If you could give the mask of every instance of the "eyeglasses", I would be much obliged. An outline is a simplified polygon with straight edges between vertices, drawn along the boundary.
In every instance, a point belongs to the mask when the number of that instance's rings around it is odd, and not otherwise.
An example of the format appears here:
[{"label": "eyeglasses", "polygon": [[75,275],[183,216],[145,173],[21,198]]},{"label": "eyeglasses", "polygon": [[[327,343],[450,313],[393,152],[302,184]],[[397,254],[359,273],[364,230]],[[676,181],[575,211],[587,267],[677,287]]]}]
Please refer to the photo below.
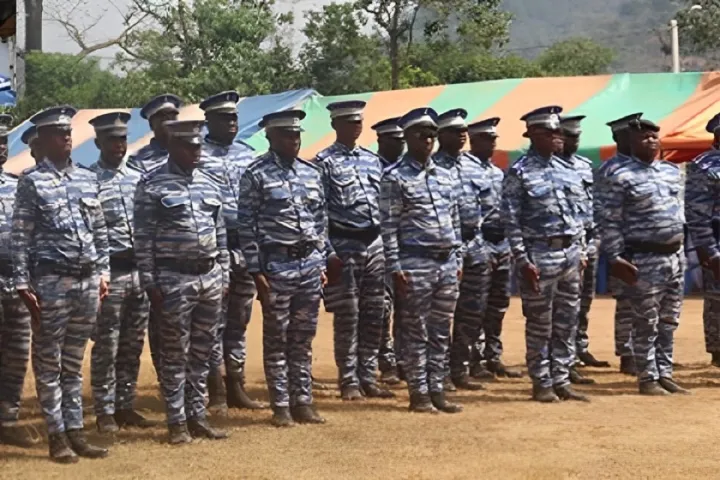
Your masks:
[{"label": "eyeglasses", "polygon": [[421,139],[435,139],[438,137],[438,133],[435,131],[428,130],[424,131],[420,131],[416,132],[413,134],[416,138]]}]

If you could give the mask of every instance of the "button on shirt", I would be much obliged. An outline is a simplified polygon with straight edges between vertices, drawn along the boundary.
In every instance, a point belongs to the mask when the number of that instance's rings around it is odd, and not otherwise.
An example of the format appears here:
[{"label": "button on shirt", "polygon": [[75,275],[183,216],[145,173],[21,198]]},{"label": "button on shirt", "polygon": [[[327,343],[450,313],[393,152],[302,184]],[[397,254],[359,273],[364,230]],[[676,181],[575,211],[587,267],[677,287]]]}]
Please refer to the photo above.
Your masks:
[{"label": "button on shirt", "polygon": [[606,211],[600,224],[603,247],[611,260],[615,259],[624,253],[626,242],[649,242],[663,244],[671,244],[683,240],[685,219],[680,196],[681,173],[677,166],[665,161],[657,160],[648,164],[636,158],[632,158],[620,166],[610,175],[606,176],[607,190],[604,207]]},{"label": "button on shirt", "polygon": [[375,227],[380,225],[379,203],[380,183],[383,167],[379,157],[370,151],[360,147],[351,148],[337,142],[318,154],[315,161],[321,166],[323,174],[323,184],[327,206],[329,222],[360,229]]},{"label": "button on shirt", "polygon": [[110,255],[134,249],[134,200],[137,186],[142,177],[140,172],[128,166],[125,160],[116,168],[101,160],[90,166],[89,170],[97,175],[99,198],[104,214],[108,230],[109,250]]},{"label": "button on shirt", "polygon": [[519,267],[523,267],[529,263],[528,247],[535,243],[537,248],[550,237],[567,236],[579,238],[584,231],[583,220],[578,206],[583,200],[582,182],[577,172],[569,168],[565,162],[553,155],[548,160],[531,151],[525,156],[520,158],[509,170],[503,186],[501,210],[505,223],[507,237],[514,257]]},{"label": "button on shirt", "polygon": [[404,248],[439,250],[454,249],[458,258],[458,268],[462,265],[461,233],[458,206],[459,197],[452,174],[447,170],[437,166],[431,158],[424,166],[409,154],[405,154],[402,159],[384,173],[381,185],[380,205],[382,224],[382,232],[386,261],[386,270],[391,273],[402,270],[400,255]]},{"label": "button on shirt", "polygon": [[702,154],[687,165],[687,172],[685,191],[685,213],[688,230],[693,246],[705,249],[709,256],[719,256],[718,242],[713,229],[713,220],[720,221],[720,151],[714,149]]},{"label": "button on shirt", "polygon": [[441,150],[432,157],[435,164],[450,171],[454,178],[456,183],[457,194],[459,199],[459,212],[464,253],[471,265],[483,262],[488,260],[487,251],[481,230],[483,222],[483,217],[486,213],[482,208],[481,198],[491,188],[491,184],[479,162],[475,158],[463,153],[457,156],[452,155]]},{"label": "button on shirt", "polygon": [[300,159],[287,162],[271,151],[259,157],[247,168],[240,181],[239,196],[242,200],[238,206],[237,235],[240,251],[246,261],[249,273],[257,273],[261,271],[259,252],[264,246],[279,245],[315,244],[323,255],[328,255],[327,226],[324,196],[320,168]]},{"label": "button on shirt", "polygon": [[[109,281],[108,235],[105,220],[100,203],[96,176],[93,172],[70,164],[61,171],[46,159],[21,178],[18,185],[13,215],[12,238],[11,250],[17,289],[26,289],[29,284],[29,274],[38,262],[72,268],[93,265],[105,280]],[[30,257],[34,264],[30,265]]]},{"label": "button on shirt", "polygon": [[194,262],[215,259],[223,269],[223,283],[227,285],[229,278],[229,258],[226,233],[222,211],[223,196],[216,183],[203,172],[196,169],[191,172],[185,172],[170,159],[167,163],[144,177],[138,185],[135,200],[135,241],[136,257],[144,288],[156,287],[156,273],[155,260],[161,259],[182,262]]},{"label": "button on shirt", "polygon": [[166,149],[153,137],[148,144],[129,157],[128,164],[132,167],[144,173],[149,173],[166,163],[169,155]]}]

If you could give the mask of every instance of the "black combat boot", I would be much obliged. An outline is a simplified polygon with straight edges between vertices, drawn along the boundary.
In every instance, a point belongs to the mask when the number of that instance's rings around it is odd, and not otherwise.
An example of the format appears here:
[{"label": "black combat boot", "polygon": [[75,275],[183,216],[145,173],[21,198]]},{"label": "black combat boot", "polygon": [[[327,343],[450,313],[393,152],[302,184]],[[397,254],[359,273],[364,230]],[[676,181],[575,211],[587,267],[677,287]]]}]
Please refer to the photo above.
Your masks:
[{"label": "black combat boot", "polygon": [[595,384],[595,380],[584,376],[573,366],[569,370],[569,379],[572,384],[583,384],[587,385],[591,384]]},{"label": "black combat boot", "polygon": [[188,430],[192,437],[197,438],[206,438],[212,440],[219,440],[228,438],[228,433],[223,430],[211,427],[206,418],[190,418],[187,423]]},{"label": "black combat boot", "polygon": [[108,454],[108,449],[89,444],[83,431],[79,429],[75,430],[70,430],[66,432],[67,437],[74,452],[83,457],[96,459],[97,458],[105,458]]},{"label": "black combat boot", "polygon": [[207,378],[208,397],[209,397],[207,408],[208,413],[214,417],[224,418],[228,416],[228,404],[224,381],[221,373],[219,369],[212,369]]},{"label": "black combat boot", "polygon": [[678,394],[689,395],[691,394],[690,390],[684,388],[675,383],[673,379],[665,377],[661,377],[658,382],[661,387],[669,392],[673,394]]},{"label": "black combat boot", "polygon": [[27,428],[16,426],[4,426],[0,425],[0,444],[10,445],[22,448],[31,448],[39,443],[39,439],[31,436]]},{"label": "black combat boot", "polygon": [[484,362],[478,362],[480,363],[473,364],[470,368],[470,376],[476,379],[483,380],[490,380],[494,378],[495,374],[489,370]]},{"label": "black combat boot", "polygon": [[341,397],[343,401],[361,401],[365,399],[359,387],[355,386],[346,386],[341,388]]},{"label": "black combat boot", "polygon": [[649,382],[641,382],[639,385],[639,392],[641,395],[652,396],[666,396],[671,394],[666,390],[656,381],[651,381]]},{"label": "black combat boot", "polygon": [[373,398],[388,399],[395,398],[395,394],[389,390],[381,388],[375,383],[362,383],[361,386],[361,390],[363,395],[368,398]]},{"label": "black combat boot", "polygon": [[181,423],[168,425],[169,441],[170,445],[176,445],[187,444],[192,442],[192,438],[188,430],[186,422]]},{"label": "black combat boot", "polygon": [[501,360],[496,360],[492,361],[487,361],[487,370],[493,375],[499,378],[522,378],[523,374],[517,370],[508,369]]},{"label": "black combat boot", "polygon": [[397,385],[401,383],[401,381],[398,375],[396,367],[389,367],[389,368],[381,372],[380,379],[381,382],[388,385]]},{"label": "black combat boot", "polygon": [[434,406],[428,394],[412,393],[410,396],[410,400],[409,411],[419,413],[430,413],[437,414],[438,410]]},{"label": "black combat boot", "polygon": [[108,415],[106,414],[97,416],[96,421],[97,430],[101,434],[105,435],[117,433],[120,430],[113,415]]},{"label": "black combat boot", "polygon": [[292,417],[294,421],[300,424],[323,424],[327,421],[321,416],[320,416],[312,405],[299,405],[290,408]]},{"label": "black combat boot", "polygon": [[636,376],[637,374],[634,357],[630,356],[622,356],[620,366],[620,372],[627,375]]},{"label": "black combat boot", "polygon": [[590,352],[586,351],[585,352],[581,352],[577,354],[578,359],[586,366],[590,367],[599,368],[605,368],[610,367],[609,362],[597,360]]},{"label": "black combat boot", "polygon": [[452,382],[456,388],[460,390],[475,391],[485,390],[485,387],[481,383],[474,381],[470,379],[469,375],[465,374],[452,378]]},{"label": "black combat boot", "polygon": [[720,367],[720,352],[715,352],[717,353],[712,353],[711,365],[716,367]]},{"label": "black combat boot", "polygon": [[227,392],[227,403],[228,407],[241,409],[256,410],[267,409],[268,405],[250,398],[244,388],[244,375],[238,375],[232,374],[225,377]]},{"label": "black combat boot", "polygon": [[271,422],[274,426],[282,428],[283,427],[292,427],[295,425],[289,407],[273,407],[273,413],[272,417]]},{"label": "black combat boot", "polygon": [[588,397],[576,391],[569,384],[564,386],[554,388],[555,392],[559,399],[564,400],[572,400],[585,402],[589,402],[590,400]]},{"label": "black combat boot", "polygon": [[561,401],[557,395],[552,387],[542,387],[538,385],[533,385],[533,400],[542,403],[555,403]]},{"label": "black combat boot", "polygon": [[139,413],[131,408],[127,410],[120,410],[115,413],[115,420],[120,428],[138,428],[145,429],[154,427],[158,425],[158,422],[147,419]]},{"label": "black combat boot", "polygon": [[70,464],[77,463],[79,460],[78,456],[73,450],[65,433],[63,432],[49,435],[49,455],[52,461],[63,464]]},{"label": "black combat boot", "polygon": [[456,392],[457,388],[450,377],[451,376],[447,376],[443,381],[443,390],[446,392]]},{"label": "black combat boot", "polygon": [[447,401],[446,397],[444,392],[431,392],[430,397],[431,401],[434,407],[440,411],[446,413],[459,413],[463,411],[463,407],[461,405],[457,404]]}]

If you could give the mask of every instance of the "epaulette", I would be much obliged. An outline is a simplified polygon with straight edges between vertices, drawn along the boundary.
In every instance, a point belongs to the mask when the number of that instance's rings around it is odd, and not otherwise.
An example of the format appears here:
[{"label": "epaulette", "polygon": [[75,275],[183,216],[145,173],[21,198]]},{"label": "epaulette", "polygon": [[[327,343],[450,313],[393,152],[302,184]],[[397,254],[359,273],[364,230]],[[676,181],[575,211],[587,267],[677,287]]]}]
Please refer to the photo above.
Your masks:
[{"label": "epaulette", "polygon": [[164,168],[160,167],[147,172],[143,172],[141,181],[144,183],[152,183],[155,179],[159,177],[159,175],[160,171]]},{"label": "epaulette", "polygon": [[309,166],[313,168],[319,172],[321,171],[321,167],[315,163],[313,160],[313,162],[299,158],[297,158],[298,161]]},{"label": "epaulette", "polygon": [[199,173],[205,176],[213,182],[218,184],[222,184],[226,181],[221,177],[216,175],[212,172],[207,170],[208,169],[196,169]]},{"label": "epaulette", "polygon": [[672,166],[674,169],[679,170],[680,170],[680,166],[677,164],[673,162],[671,162],[667,160],[659,160],[660,163],[664,165]]},{"label": "epaulette", "polygon": [[3,174],[8,177],[15,179],[19,179],[20,177],[17,175],[10,172],[4,171]]},{"label": "epaulette", "polygon": [[377,153],[370,150],[364,147],[360,146],[359,149],[375,157],[379,157]]},{"label": "epaulette", "polygon": [[130,163],[128,158],[128,161],[126,161],[125,165],[128,169],[133,171],[137,173],[144,174],[145,172],[136,165],[134,163]]},{"label": "epaulette", "polygon": [[241,145],[254,152],[256,149],[244,141],[242,140],[235,140],[234,143]]},{"label": "epaulette", "polygon": [[334,150],[332,145],[328,147],[317,153],[314,158],[317,161],[321,162],[330,157],[334,154]]},{"label": "epaulette", "polygon": [[21,174],[22,175],[24,176],[29,174],[33,172],[38,169],[36,168],[40,165],[36,164],[22,171]]},{"label": "epaulette", "polygon": [[575,154],[576,158],[577,158],[583,162],[588,164],[588,165],[592,166],[593,164],[592,160],[584,156]]},{"label": "epaulette", "polygon": [[461,157],[478,164],[478,165],[482,165],[482,161],[470,152],[461,152]]},{"label": "epaulette", "polygon": [[94,173],[95,171],[93,168],[93,167],[96,163],[96,162],[92,164],[87,166],[79,163],[77,163],[74,165],[83,170],[85,170],[90,171]]}]

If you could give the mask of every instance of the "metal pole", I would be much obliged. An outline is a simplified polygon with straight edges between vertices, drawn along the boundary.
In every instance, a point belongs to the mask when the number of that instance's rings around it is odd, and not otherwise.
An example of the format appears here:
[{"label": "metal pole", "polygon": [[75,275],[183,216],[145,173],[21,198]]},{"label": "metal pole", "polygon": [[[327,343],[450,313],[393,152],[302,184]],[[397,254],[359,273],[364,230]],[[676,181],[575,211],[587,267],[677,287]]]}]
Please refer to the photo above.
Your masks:
[{"label": "metal pole", "polygon": [[672,73],[680,73],[680,65],[679,42],[678,25],[677,20],[674,19],[670,21],[671,37],[672,63]]}]

